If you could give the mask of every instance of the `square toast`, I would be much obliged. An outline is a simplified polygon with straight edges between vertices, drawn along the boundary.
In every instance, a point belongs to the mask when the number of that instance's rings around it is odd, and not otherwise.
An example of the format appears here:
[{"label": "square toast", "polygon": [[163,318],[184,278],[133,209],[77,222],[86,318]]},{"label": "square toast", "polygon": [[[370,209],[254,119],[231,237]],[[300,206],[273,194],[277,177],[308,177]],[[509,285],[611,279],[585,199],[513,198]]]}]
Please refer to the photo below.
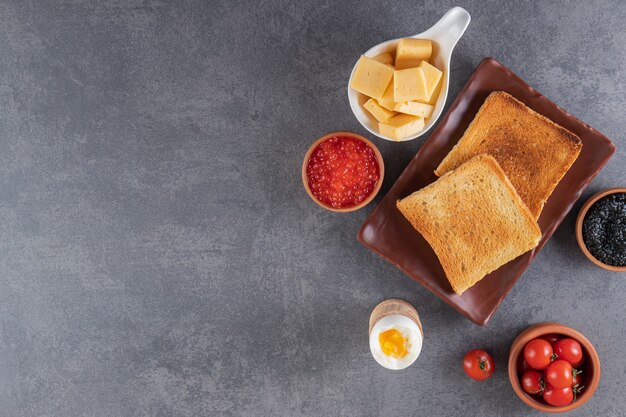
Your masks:
[{"label": "square toast", "polygon": [[541,231],[535,219],[520,197],[500,166],[493,157],[483,154],[473,158],[456,169],[447,173],[433,183],[396,202],[396,206],[413,227],[425,238],[435,252],[454,291],[459,295],[479,281],[487,274],[536,246],[541,238]]},{"label": "square toast", "polygon": [[559,182],[577,158],[582,148],[582,143],[579,137],[529,108],[521,102],[505,92],[497,91],[489,95],[460,140],[435,170],[436,176],[441,176],[447,172],[456,168],[476,155],[485,153],[493,156],[502,168],[520,196],[535,218],[538,219],[545,203]]}]

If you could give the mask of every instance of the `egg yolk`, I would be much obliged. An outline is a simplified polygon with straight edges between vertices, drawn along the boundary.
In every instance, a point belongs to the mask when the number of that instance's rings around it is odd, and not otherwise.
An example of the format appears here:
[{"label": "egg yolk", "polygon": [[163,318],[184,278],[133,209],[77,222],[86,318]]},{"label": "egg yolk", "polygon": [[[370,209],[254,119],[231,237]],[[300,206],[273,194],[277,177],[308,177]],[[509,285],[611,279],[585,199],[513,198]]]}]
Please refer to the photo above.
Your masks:
[{"label": "egg yolk", "polygon": [[407,341],[400,331],[392,328],[383,332],[379,333],[379,342],[383,353],[389,356],[396,358],[400,358],[404,357],[407,353]]}]

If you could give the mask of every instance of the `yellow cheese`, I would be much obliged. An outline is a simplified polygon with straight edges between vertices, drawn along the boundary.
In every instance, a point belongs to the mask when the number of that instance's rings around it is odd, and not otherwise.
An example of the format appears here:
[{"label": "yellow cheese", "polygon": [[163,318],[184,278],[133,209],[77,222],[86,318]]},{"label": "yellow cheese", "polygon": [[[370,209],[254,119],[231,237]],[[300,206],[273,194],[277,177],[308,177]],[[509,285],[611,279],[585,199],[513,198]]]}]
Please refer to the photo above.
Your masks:
[{"label": "yellow cheese", "polygon": [[388,122],[391,118],[397,114],[396,112],[390,111],[380,106],[376,100],[370,98],[363,106],[367,110],[375,117],[378,122],[382,122],[384,123]]},{"label": "yellow cheese", "polygon": [[394,87],[394,101],[397,102],[414,100],[425,101],[429,99],[426,81],[423,70],[420,68],[409,68],[411,69],[400,70],[396,70],[393,77]]},{"label": "yellow cheese", "polygon": [[420,117],[427,118],[431,117],[434,109],[434,106],[427,104],[422,103],[415,101],[406,101],[404,102],[400,102],[395,104],[394,109],[395,111]]},{"label": "yellow cheese", "polygon": [[391,53],[383,53],[374,57],[373,59],[377,61],[385,64],[392,65],[394,64],[394,59]]},{"label": "yellow cheese", "polygon": [[350,84],[351,88],[367,96],[377,99],[381,99],[394,74],[394,68],[391,66],[361,55],[361,57],[358,62]]},{"label": "yellow cheese", "polygon": [[438,85],[442,77],[442,71],[441,71],[426,61],[422,61],[419,67],[423,70],[425,77],[428,90],[428,96],[430,101],[434,91]]},{"label": "yellow cheese", "polygon": [[381,134],[395,140],[401,140],[417,133],[423,129],[424,125],[424,118],[406,114],[400,114],[390,119],[387,123],[379,123],[379,130]]},{"label": "yellow cheese", "polygon": [[395,65],[397,69],[404,69],[418,66],[422,60],[428,60],[432,54],[432,41],[424,39],[405,38],[399,40],[396,50]]},{"label": "yellow cheese", "polygon": [[412,68],[418,67],[422,61],[418,59],[414,60],[410,59],[406,59],[404,60],[396,61],[396,66],[395,68],[399,70],[403,69]]},{"label": "yellow cheese", "polygon": [[393,111],[395,105],[394,96],[394,84],[392,80],[389,85],[385,91],[382,98],[378,100],[378,104],[384,108],[390,111]]},{"label": "yellow cheese", "polygon": [[441,91],[442,86],[443,82],[439,82],[436,87],[429,101],[428,100],[428,104],[435,106],[437,102],[437,100]]}]

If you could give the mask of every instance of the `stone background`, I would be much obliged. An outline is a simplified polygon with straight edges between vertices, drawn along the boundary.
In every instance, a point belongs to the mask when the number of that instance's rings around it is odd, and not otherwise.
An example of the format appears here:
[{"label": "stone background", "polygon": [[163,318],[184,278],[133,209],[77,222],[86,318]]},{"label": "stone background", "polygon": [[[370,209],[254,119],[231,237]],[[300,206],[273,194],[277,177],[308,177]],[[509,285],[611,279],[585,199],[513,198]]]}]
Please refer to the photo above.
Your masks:
[{"label": "stone background", "polygon": [[[625,186],[626,6],[621,2],[477,1],[209,1],[87,0],[47,1],[0,1],[0,414],[10,416],[381,416],[536,415],[514,395],[505,370],[508,349],[515,335],[531,323],[553,320],[573,326],[591,338],[602,358],[602,381],[594,398],[570,416],[626,416],[626,275],[602,271],[586,260],[574,242],[574,218],[584,199],[603,188]],[[300,162],[311,141],[327,132],[342,129],[366,133],[350,113],[346,93],[347,76],[360,53],[383,40],[421,32],[457,3],[469,11],[473,20],[453,55],[449,103],[485,56],[495,57],[552,100],[611,138],[619,149],[485,328],[475,326],[399,271],[358,244],[354,236],[373,205],[353,214],[334,214],[320,209],[306,195],[300,180]],[[427,338],[419,360],[403,373],[384,370],[370,356],[367,340],[367,316],[378,302],[389,297],[404,297],[420,310]],[[387,173],[379,200],[423,143],[424,139],[398,144],[375,139],[385,158]],[[495,377],[484,383],[471,382],[461,371],[461,358],[468,349],[486,347],[497,358]]]}]

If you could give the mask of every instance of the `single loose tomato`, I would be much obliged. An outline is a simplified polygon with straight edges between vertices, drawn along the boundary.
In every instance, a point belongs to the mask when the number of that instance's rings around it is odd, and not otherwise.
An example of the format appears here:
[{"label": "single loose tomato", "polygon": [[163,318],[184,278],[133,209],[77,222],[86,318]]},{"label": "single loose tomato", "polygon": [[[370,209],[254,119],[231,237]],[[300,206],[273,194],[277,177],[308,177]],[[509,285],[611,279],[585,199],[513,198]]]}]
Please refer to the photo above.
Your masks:
[{"label": "single loose tomato", "polygon": [[524,358],[530,367],[537,370],[543,370],[550,364],[553,353],[552,346],[546,340],[540,339],[533,339],[525,345],[524,354]]},{"label": "single loose tomato", "polygon": [[522,387],[524,391],[530,394],[540,394],[545,387],[545,383],[542,377],[541,373],[535,370],[530,370],[523,374],[521,381]]},{"label": "single loose tomato", "polygon": [[478,381],[488,379],[493,374],[495,367],[492,357],[484,350],[473,350],[464,355],[463,365],[465,373],[471,378]]},{"label": "single loose tomato", "polygon": [[545,340],[552,345],[557,341],[562,338],[560,335],[556,334],[548,334],[546,335],[542,336],[539,338]]},{"label": "single loose tomato", "polygon": [[570,363],[573,367],[577,367],[582,364],[583,356],[581,345],[575,340],[570,338],[567,338],[556,341],[554,344],[554,353],[559,357],[557,358],[562,359]]},{"label": "single loose tomato", "polygon": [[574,398],[574,393],[571,387],[561,388],[556,388],[550,385],[551,384],[546,384],[546,388],[543,392],[543,399],[549,404],[553,406],[564,406],[569,404],[573,402]]},{"label": "single loose tomato", "polygon": [[545,373],[547,382],[555,388],[564,388],[572,386],[573,374],[573,369],[571,364],[565,360],[561,359],[557,359],[551,363],[547,368]]}]

